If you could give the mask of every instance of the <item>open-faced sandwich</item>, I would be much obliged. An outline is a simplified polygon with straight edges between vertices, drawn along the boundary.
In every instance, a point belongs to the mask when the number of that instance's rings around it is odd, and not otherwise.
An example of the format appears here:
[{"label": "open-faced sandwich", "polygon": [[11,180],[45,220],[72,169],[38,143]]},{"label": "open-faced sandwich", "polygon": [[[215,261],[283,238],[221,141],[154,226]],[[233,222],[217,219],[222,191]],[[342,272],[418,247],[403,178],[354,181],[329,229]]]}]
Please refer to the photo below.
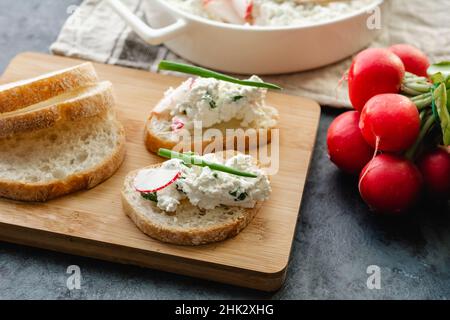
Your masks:
[{"label": "open-faced sandwich", "polygon": [[125,137],[123,127],[116,119],[114,109],[115,105],[110,82],[99,82],[92,63],[86,63],[71,68],[34,78],[0,86],[0,196],[16,200],[31,201],[45,201],[78,190],[91,188],[110,177],[121,165],[125,152]]},{"label": "open-faced sandwich", "polygon": [[199,245],[223,240],[236,235],[248,225],[255,215],[260,207],[260,203],[268,199],[271,192],[271,188],[268,177],[253,157],[232,151],[198,156],[191,153],[179,153],[162,148],[157,154],[171,159],[163,163],[130,172],[125,179],[122,194],[122,201],[125,213],[131,218],[141,231],[155,239],[165,242],[183,245]]},{"label": "open-faced sandwich", "polygon": [[[159,69],[183,72],[198,75],[198,78],[189,78],[176,88],[171,88],[166,92],[164,97],[152,111],[145,128],[145,143],[148,150],[156,153],[160,148],[175,149],[189,151],[200,145],[201,149],[196,151],[202,151],[213,142],[220,145],[220,149],[236,149],[237,140],[236,130],[244,131],[249,129],[254,129],[251,133],[255,135],[255,146],[262,144],[269,143],[271,139],[271,129],[276,126],[278,119],[278,113],[275,108],[267,105],[265,101],[267,89],[280,89],[275,85],[263,82],[259,77],[253,76],[247,80],[240,80],[205,69],[162,60]],[[246,149],[249,149],[249,138],[250,134],[247,130],[244,135]],[[261,139],[261,130],[264,135]]]}]

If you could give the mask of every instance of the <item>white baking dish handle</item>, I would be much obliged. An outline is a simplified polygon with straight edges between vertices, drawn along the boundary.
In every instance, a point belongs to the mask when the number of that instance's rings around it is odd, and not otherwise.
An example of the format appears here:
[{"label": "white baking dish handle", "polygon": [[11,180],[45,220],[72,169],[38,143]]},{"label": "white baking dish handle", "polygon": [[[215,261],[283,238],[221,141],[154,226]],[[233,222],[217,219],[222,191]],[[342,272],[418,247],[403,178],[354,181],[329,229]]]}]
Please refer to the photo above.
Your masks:
[{"label": "white baking dish handle", "polygon": [[154,45],[158,45],[164,42],[172,39],[182,32],[187,26],[186,20],[182,19],[178,19],[172,24],[162,28],[156,29],[149,26],[145,23],[139,18],[128,8],[119,0],[107,0],[107,3],[114,9],[117,14],[121,16],[131,29],[135,32],[145,41],[150,44]]}]

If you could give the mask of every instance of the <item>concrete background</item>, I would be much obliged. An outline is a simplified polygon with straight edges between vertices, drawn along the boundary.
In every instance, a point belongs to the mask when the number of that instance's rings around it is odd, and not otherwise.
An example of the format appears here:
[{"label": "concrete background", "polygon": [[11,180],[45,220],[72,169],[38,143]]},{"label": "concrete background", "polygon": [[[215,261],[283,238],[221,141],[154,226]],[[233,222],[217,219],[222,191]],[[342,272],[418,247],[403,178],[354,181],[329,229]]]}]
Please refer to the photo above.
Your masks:
[{"label": "concrete background", "polygon": [[[407,217],[395,219],[382,218],[371,214],[359,198],[355,179],[344,176],[327,160],[325,139],[327,126],[338,113],[324,107],[314,156],[306,187],[286,282],[281,290],[272,294],[264,293],[157,271],[110,263],[4,243],[0,243],[0,299],[237,299],[241,298],[282,299],[450,299],[450,213],[448,207],[429,208],[424,205]],[[68,8],[81,2],[76,0],[0,0],[0,71],[4,70],[11,58],[23,51],[35,51],[48,52],[48,47],[55,39],[62,25],[68,16]],[[66,270],[69,265],[79,265],[82,273],[81,289],[71,291],[66,288]],[[381,290],[369,290],[366,285],[367,277],[366,270],[369,265],[378,265],[381,269]]]}]

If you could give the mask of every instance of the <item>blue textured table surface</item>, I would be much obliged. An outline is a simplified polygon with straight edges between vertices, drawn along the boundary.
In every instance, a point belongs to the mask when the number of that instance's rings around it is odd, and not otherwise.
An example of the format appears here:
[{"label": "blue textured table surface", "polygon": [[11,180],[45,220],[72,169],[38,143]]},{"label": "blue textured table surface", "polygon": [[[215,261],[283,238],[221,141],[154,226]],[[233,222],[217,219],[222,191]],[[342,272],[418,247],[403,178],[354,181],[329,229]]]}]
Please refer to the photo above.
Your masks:
[{"label": "blue textured table surface", "polygon": [[[339,173],[327,160],[325,140],[327,126],[338,113],[323,109],[316,147],[306,188],[285,286],[278,292],[269,294],[152,270],[116,264],[0,242],[0,299],[177,299],[221,299],[248,298],[301,299],[419,299],[423,298],[450,299],[450,213],[448,208],[419,209],[408,217],[395,220],[377,217],[371,214],[359,198],[355,180]],[[55,39],[72,6],[78,4],[78,0],[0,0],[0,71],[4,70],[11,58],[22,51],[35,51],[48,52],[48,47]],[[68,275],[66,271],[69,265],[79,265],[82,274],[81,289],[69,290],[66,285]],[[381,289],[370,290],[367,286],[367,267],[375,264],[381,269]]]}]

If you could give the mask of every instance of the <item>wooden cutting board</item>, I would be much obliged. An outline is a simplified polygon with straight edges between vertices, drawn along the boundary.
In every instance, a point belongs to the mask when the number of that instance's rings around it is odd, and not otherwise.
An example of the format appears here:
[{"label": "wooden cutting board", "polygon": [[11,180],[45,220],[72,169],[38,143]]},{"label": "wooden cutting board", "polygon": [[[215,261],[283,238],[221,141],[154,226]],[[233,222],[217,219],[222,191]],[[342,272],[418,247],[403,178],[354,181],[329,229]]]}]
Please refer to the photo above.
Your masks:
[{"label": "wooden cutting board", "polygon": [[[284,282],[305,182],[315,140],[320,114],[319,104],[307,99],[275,93],[269,93],[268,102],[278,108],[280,113],[280,170],[271,178],[273,191],[270,199],[247,228],[235,238],[214,244],[195,247],[187,247],[165,244],[152,239],[141,233],[123,212],[120,199],[120,190],[126,172],[163,160],[146,151],[143,142],[144,120],[168,87],[178,85],[183,79],[148,72],[100,64],[95,64],[101,80],[108,80],[113,83],[117,101],[118,117],[125,127],[127,136],[127,156],[125,162],[113,177],[91,190],[79,192],[45,203],[24,203],[0,199],[0,240],[123,263],[136,265],[268,291],[277,290]],[[77,64],[79,60],[34,53],[23,53],[16,57],[8,67],[1,79],[3,83],[31,77]]]}]

